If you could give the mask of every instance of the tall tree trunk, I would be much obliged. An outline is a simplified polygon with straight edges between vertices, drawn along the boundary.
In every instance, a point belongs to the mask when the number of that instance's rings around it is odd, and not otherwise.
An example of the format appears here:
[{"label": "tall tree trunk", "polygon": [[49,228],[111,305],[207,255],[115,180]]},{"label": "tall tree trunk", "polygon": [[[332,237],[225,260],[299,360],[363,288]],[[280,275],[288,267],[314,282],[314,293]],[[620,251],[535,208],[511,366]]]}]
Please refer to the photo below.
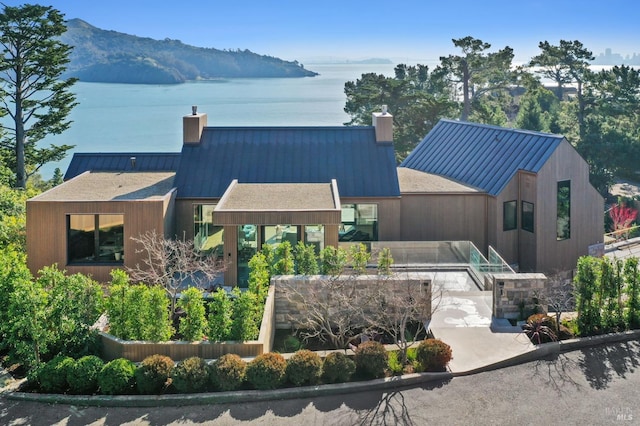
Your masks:
[{"label": "tall tree trunk", "polygon": [[15,132],[16,142],[15,146],[16,164],[16,178],[15,187],[24,189],[26,186],[27,177],[25,167],[25,139],[26,139],[24,127],[21,86],[22,88],[21,73],[19,69],[16,75],[16,84],[15,115]]},{"label": "tall tree trunk", "polygon": [[466,61],[462,63],[464,68],[463,71],[463,110],[460,119],[462,121],[467,121],[471,111],[470,86],[469,88],[470,78],[470,73]]}]

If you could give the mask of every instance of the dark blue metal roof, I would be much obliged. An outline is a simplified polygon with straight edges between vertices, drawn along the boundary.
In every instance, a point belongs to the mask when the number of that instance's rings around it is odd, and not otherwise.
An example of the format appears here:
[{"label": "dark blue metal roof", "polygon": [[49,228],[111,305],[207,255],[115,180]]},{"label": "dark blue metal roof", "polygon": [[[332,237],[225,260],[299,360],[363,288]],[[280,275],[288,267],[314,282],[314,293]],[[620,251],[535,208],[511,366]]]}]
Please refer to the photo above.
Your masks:
[{"label": "dark blue metal roof", "polygon": [[400,196],[393,145],[389,143],[376,143],[374,127],[369,126],[344,126],[340,127],[205,127],[199,144],[183,145],[182,158],[175,180],[179,198],[220,197],[234,178],[241,183],[326,183],[336,178],[340,197],[381,197]]},{"label": "dark blue metal roof", "polygon": [[[161,153],[140,152],[136,153],[75,153],[63,179],[67,180],[87,171],[117,172],[118,171],[138,171],[142,172],[157,171],[177,171],[180,160],[180,153]],[[131,157],[135,157],[135,168],[132,162]]]},{"label": "dark blue metal roof", "polygon": [[441,175],[481,189],[494,196],[498,195],[519,170],[537,173],[565,137],[561,136],[524,130],[510,129],[489,125],[441,119],[437,124],[407,158],[402,162],[401,166],[429,173]]}]

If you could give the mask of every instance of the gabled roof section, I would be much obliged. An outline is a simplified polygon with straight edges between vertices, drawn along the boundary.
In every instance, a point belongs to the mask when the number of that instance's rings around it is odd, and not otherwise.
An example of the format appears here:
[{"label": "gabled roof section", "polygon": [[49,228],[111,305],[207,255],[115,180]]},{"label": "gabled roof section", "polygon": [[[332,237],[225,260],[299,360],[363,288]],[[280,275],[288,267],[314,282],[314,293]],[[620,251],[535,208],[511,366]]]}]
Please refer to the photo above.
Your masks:
[{"label": "gabled roof section", "polygon": [[[174,153],[130,152],[128,153],[75,153],[64,177],[64,180],[68,180],[87,171],[98,172],[176,172],[180,159],[180,153]],[[135,166],[132,161],[132,157],[135,157]]]},{"label": "gabled roof section", "polygon": [[537,173],[563,140],[563,136],[523,130],[511,129],[488,125],[442,119],[438,123],[406,159],[402,162],[401,166],[428,173],[437,174],[480,189],[494,196],[498,195],[519,170]]},{"label": "gabled roof section", "polygon": [[391,197],[400,195],[393,147],[392,143],[376,143],[374,127],[370,126],[342,126],[338,127],[205,127],[199,144],[183,145],[181,162],[176,177],[179,198],[220,198],[234,179],[241,183],[326,183],[336,178],[341,197]]}]

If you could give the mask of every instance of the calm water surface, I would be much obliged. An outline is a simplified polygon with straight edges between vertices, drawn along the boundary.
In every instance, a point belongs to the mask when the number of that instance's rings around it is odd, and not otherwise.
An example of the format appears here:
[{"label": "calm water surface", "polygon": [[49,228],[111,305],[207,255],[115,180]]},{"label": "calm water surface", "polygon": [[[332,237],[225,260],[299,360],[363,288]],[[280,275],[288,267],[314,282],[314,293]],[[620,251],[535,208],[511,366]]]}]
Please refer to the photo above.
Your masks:
[{"label": "calm water surface", "polygon": [[[208,126],[276,126],[341,125],[350,119],[343,111],[345,102],[344,87],[345,82],[359,78],[363,73],[374,72],[392,76],[394,65],[323,64],[306,67],[320,73],[318,77],[281,79],[230,79],[214,81],[193,82],[176,85],[140,85],[93,83],[77,83],[74,87],[79,105],[71,112],[72,126],[65,134],[47,138],[44,143],[76,145],[72,152],[180,151],[182,142],[182,116],[191,113],[191,105],[198,105],[198,111],[208,113]],[[42,170],[43,177],[49,178],[56,166],[65,170],[70,160],[71,154],[63,162],[47,164]]]}]

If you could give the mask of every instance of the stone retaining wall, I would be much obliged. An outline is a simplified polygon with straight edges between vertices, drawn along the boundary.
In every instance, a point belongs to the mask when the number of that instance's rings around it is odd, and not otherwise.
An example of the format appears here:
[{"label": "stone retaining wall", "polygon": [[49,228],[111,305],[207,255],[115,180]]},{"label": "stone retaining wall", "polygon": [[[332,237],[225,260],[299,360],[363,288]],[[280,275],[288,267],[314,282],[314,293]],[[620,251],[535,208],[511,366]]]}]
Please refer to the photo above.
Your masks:
[{"label": "stone retaining wall", "polygon": [[382,293],[396,302],[398,297],[411,297],[420,299],[419,307],[427,314],[425,319],[429,319],[431,315],[431,293],[432,279],[424,274],[400,273],[389,276],[367,275],[356,276],[352,275],[335,277],[317,275],[313,276],[277,276],[272,278],[271,283],[276,290],[275,295],[275,329],[294,329],[303,324],[310,314],[309,305],[319,301],[330,305],[332,300],[339,301],[341,296],[330,297],[338,292],[349,295],[345,302],[356,304],[354,309],[361,310],[366,313],[378,308]]},{"label": "stone retaining wall", "polygon": [[537,307],[546,313],[546,305],[541,304],[546,292],[545,286],[547,278],[544,274],[538,273],[521,273],[519,274],[490,274],[487,278],[493,291],[493,315],[497,318],[516,318],[520,317],[522,302],[524,302],[524,309],[525,315],[532,312]]}]

